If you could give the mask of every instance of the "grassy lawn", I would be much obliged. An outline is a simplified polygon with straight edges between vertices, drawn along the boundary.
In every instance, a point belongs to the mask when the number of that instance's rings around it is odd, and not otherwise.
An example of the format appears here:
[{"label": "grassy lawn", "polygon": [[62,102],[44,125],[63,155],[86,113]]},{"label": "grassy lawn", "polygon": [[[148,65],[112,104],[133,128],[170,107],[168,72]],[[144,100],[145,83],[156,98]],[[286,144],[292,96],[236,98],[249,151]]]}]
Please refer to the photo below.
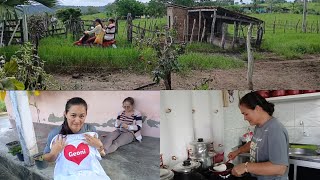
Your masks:
[{"label": "grassy lawn", "polygon": [[[127,42],[126,37],[126,24],[125,20],[119,20],[119,31],[116,37],[118,48],[82,47],[72,46],[74,41],[70,36],[66,37],[48,37],[41,40],[39,47],[39,56],[46,62],[46,66],[49,71],[54,71],[60,67],[71,67],[75,69],[99,68],[102,67],[108,69],[129,69],[141,72],[148,72],[152,71],[157,61],[156,52],[150,48],[146,48],[139,50]],[[263,40],[262,49],[273,52],[288,59],[301,57],[304,54],[309,54],[320,53],[319,34],[313,33],[302,33],[288,30],[286,34],[279,28],[274,35],[267,24],[266,33]],[[207,43],[192,43],[187,46],[186,53],[178,58],[178,60],[184,71],[192,69],[197,70],[218,68],[221,69],[227,69],[243,67],[245,63],[241,60],[246,60],[246,55],[245,50],[237,50],[240,54],[238,59],[224,55],[217,55],[213,53],[229,52],[231,50],[221,50],[220,48]],[[293,14],[251,14],[249,15],[262,19],[268,24],[273,23],[276,16],[277,21],[295,21],[303,15]],[[166,17],[159,19],[135,19],[133,24],[142,26],[146,23],[148,28],[150,24],[155,24],[162,25],[166,24]],[[0,47],[0,55],[4,55],[8,58],[18,50],[19,46]],[[86,19],[93,20],[97,18],[108,19],[103,12],[98,14],[82,16],[82,19]],[[309,15],[307,21],[315,21],[320,18],[319,16]],[[254,57],[258,59],[263,57],[259,53],[255,52]],[[233,27],[229,25],[229,33],[232,37]]]},{"label": "grassy lawn", "polygon": [[194,70],[200,70],[219,69],[230,69],[244,67],[244,62],[240,60],[233,57],[229,57],[224,55],[216,55],[201,53],[195,53],[191,52],[193,53],[188,53],[180,56],[178,59],[179,62],[182,67],[183,71],[187,71],[191,69]]}]

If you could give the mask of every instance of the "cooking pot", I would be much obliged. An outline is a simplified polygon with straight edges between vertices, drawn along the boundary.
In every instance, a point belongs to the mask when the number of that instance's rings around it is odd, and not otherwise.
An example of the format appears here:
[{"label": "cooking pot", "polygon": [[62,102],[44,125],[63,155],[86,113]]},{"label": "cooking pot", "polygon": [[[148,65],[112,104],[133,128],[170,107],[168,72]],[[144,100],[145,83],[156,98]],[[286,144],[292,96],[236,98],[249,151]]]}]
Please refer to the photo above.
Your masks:
[{"label": "cooking pot", "polygon": [[223,178],[227,178],[231,175],[231,171],[234,166],[232,163],[226,163],[227,169],[224,171],[217,171],[212,168],[214,167],[210,167],[210,169],[209,169],[215,176],[219,176]]},{"label": "cooking pot", "polygon": [[213,161],[213,156],[215,155],[212,141],[204,141],[203,138],[198,138],[197,140],[190,143],[189,149],[189,153],[190,159],[194,160],[195,161],[200,161],[201,163],[201,167],[203,168],[207,168],[211,166]]},{"label": "cooking pot", "polygon": [[294,95],[302,93],[300,91],[300,90],[287,90],[286,93],[288,95]]},{"label": "cooking pot", "polygon": [[174,174],[171,170],[160,168],[160,180],[172,180],[174,178]]},{"label": "cooking pot", "polygon": [[203,180],[205,179],[203,175],[202,175],[198,172],[201,165],[200,163],[195,161],[186,160],[181,163],[178,163],[172,170],[174,173],[174,180]]},{"label": "cooking pot", "polygon": [[286,91],[284,90],[273,90],[275,91],[271,91],[271,97],[285,96],[286,95]]},{"label": "cooking pot", "polygon": [[317,91],[318,90],[303,90],[303,93],[313,93]]},{"label": "cooking pot", "polygon": [[263,97],[264,98],[269,98],[270,96],[270,91],[268,90],[260,90],[255,92],[257,93]]}]

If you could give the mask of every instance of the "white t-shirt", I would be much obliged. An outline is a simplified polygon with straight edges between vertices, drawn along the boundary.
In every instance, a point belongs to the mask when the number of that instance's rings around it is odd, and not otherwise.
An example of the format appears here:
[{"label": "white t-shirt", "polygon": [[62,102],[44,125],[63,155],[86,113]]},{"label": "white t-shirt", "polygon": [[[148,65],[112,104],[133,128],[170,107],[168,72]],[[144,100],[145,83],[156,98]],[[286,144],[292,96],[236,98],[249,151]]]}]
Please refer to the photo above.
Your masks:
[{"label": "white t-shirt", "polygon": [[[87,180],[91,179],[98,180],[110,180],[110,179],[105,172],[100,163],[101,158],[100,154],[97,149],[93,147],[88,145],[85,140],[84,134],[88,134],[92,136],[96,135],[98,137],[97,133],[93,132],[89,132],[81,134],[71,134],[66,136],[66,145],[64,149],[58,156],[56,160],[56,163],[54,171],[54,180],[80,180],[87,179]],[[50,144],[50,150],[53,143],[58,136],[57,134],[52,140]]]}]

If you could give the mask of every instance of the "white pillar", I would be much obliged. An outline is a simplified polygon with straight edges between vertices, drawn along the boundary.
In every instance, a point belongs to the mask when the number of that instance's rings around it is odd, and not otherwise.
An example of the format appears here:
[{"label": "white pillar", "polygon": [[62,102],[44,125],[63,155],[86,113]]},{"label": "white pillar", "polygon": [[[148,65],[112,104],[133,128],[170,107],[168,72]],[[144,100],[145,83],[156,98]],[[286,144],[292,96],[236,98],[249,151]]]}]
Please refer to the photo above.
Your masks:
[{"label": "white pillar", "polygon": [[[191,97],[191,91],[162,91],[161,94],[161,139],[160,148],[163,154],[163,160],[165,165],[169,165],[171,167],[179,162],[187,159],[187,150],[189,143],[193,141],[194,137],[193,136],[192,106]],[[176,160],[172,160],[172,156],[176,156]],[[169,109],[171,110],[169,113]]]},{"label": "white pillar", "polygon": [[9,91],[10,98],[11,104],[12,102],[12,107],[15,118],[16,126],[21,145],[23,152],[24,157],[24,161],[27,166],[32,166],[34,163],[32,156],[37,153],[38,153],[38,149],[36,141],[35,133],[32,120],[32,116],[30,110],[27,92],[25,91]]}]

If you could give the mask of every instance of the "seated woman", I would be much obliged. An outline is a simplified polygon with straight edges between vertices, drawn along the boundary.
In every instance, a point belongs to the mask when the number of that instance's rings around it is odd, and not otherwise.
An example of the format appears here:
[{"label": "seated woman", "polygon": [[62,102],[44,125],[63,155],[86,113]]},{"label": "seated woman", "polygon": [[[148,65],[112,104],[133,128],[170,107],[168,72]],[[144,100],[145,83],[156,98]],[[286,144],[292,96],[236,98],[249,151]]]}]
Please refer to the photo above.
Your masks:
[{"label": "seated woman", "polygon": [[44,152],[43,159],[47,161],[55,161],[56,163],[54,171],[54,179],[57,180],[83,179],[110,180],[100,164],[98,160],[101,160],[101,156],[105,156],[103,145],[101,141],[97,137],[96,129],[91,125],[84,123],[87,115],[87,103],[82,98],[76,97],[67,101],[64,114],[64,121],[62,125],[54,129],[49,133],[46,146]]},{"label": "seated woman", "polygon": [[134,99],[131,97],[126,97],[123,102],[123,106],[124,110],[119,113],[116,120],[115,124],[116,130],[106,135],[101,135],[106,138],[103,140],[104,148],[107,154],[111,153],[117,150],[118,147],[125,145],[130,143],[135,139],[141,142],[142,138],[141,133],[142,124],[142,120],[141,113],[138,111],[134,109]]},{"label": "seated woman", "polygon": [[108,26],[106,28],[106,32],[104,38],[105,41],[111,41],[115,39],[115,30],[116,32],[115,20],[111,18],[108,21]]},{"label": "seated woman", "polygon": [[104,35],[104,29],[103,29],[104,27],[100,19],[96,19],[95,22],[95,28],[90,31],[86,31],[83,33],[90,35],[94,33],[94,36],[90,38],[85,42],[89,44],[91,43],[94,43],[96,39],[99,35],[103,33]]}]

